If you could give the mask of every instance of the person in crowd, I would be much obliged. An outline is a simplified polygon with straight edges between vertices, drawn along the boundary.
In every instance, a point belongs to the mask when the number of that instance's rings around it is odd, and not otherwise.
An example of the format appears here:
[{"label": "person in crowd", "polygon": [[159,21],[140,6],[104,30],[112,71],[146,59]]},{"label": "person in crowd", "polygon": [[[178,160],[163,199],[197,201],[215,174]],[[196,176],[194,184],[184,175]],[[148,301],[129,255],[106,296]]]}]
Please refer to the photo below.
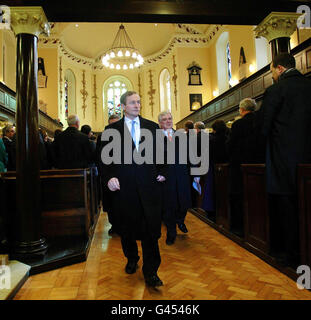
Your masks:
[{"label": "person in crowd", "polygon": [[228,141],[228,146],[230,169],[230,191],[231,227],[232,232],[239,236],[244,236],[244,224],[243,201],[243,180],[241,164],[254,163],[261,163],[260,157],[258,155],[260,150],[257,150],[258,146],[256,143],[257,139],[256,120],[255,110],[257,105],[255,100],[250,98],[244,98],[239,105],[239,111],[241,118],[237,120],[232,124],[230,137]]},{"label": "person in crowd", "polygon": [[78,168],[85,168],[89,167],[93,160],[92,157],[92,150],[91,145],[87,136],[79,131],[80,122],[77,115],[70,115],[67,120],[68,124],[68,128],[57,136],[54,141],[54,152],[56,164],[56,168],[62,169],[71,168],[71,169]]},{"label": "person in crowd", "polygon": [[272,74],[275,83],[265,91],[262,105],[260,110],[262,118],[262,132],[267,138],[266,161],[266,171],[267,191],[274,206],[270,217],[272,254],[276,256],[278,262],[296,268],[299,263],[299,247],[297,189],[297,165],[301,163],[311,163],[311,142],[309,138],[311,118],[311,81],[301,74],[295,67],[295,58],[287,53],[280,53],[274,57],[270,67]]},{"label": "person in crowd", "polygon": [[189,130],[194,129],[194,125],[193,121],[189,120],[187,121],[186,121],[184,126],[186,134],[187,132],[188,134]]},{"label": "person in crowd", "polygon": [[230,135],[230,130],[226,125],[226,123],[222,120],[216,120],[212,125],[213,132],[210,135],[210,146],[209,144],[210,151],[210,155],[211,163],[215,164],[218,163],[227,163],[229,159],[228,151],[227,146],[227,141]]},{"label": "person in crowd", "polygon": [[7,125],[3,128],[2,133],[2,139],[5,146],[6,151],[8,155],[7,170],[8,171],[15,171],[16,169],[16,142],[15,127],[12,125]]},{"label": "person in crowd", "polygon": [[[88,136],[90,144],[91,144],[92,152],[92,159],[96,160],[95,159],[96,147],[96,142],[90,138],[93,136],[93,135],[91,127],[88,125],[83,125],[81,128],[81,132],[86,135]],[[95,162],[93,165],[95,166]]]},{"label": "person in crowd", "polygon": [[8,157],[4,143],[2,139],[0,139],[0,173],[2,172],[6,172],[7,169],[6,169],[8,158]]},{"label": "person in crowd", "polygon": [[167,164],[167,150],[170,144],[175,144],[175,164],[168,164],[166,180],[163,184],[163,203],[163,220],[166,226],[167,230],[166,244],[171,246],[175,242],[177,233],[176,226],[184,233],[188,232],[187,228],[184,222],[188,209],[191,208],[191,194],[189,180],[190,178],[187,164],[181,164],[179,160],[180,143],[178,138],[174,137],[175,130],[173,128],[173,119],[171,113],[165,110],[158,115],[159,126],[163,130],[164,138],[165,161]]},{"label": "person in crowd", "polygon": [[54,140],[61,132],[62,134],[62,130],[60,129],[56,129],[54,132]]},{"label": "person in crowd", "polygon": [[51,161],[50,159],[51,157],[48,143],[49,143],[48,140],[46,131],[40,128],[39,129],[39,145],[40,165],[40,169],[42,170],[46,170],[50,169],[51,165],[50,163]]},{"label": "person in crowd", "polygon": [[[147,286],[155,287],[163,285],[163,283],[158,276],[157,272],[161,262],[161,258],[158,244],[158,240],[161,235],[161,184],[165,179],[165,166],[156,164],[156,131],[160,127],[155,123],[139,116],[141,106],[140,103],[140,97],[135,91],[127,91],[122,95],[120,101],[125,116],[120,120],[109,125],[104,129],[114,129],[121,137],[121,143],[120,147],[121,157],[121,164],[112,163],[103,165],[103,178],[109,189],[113,192],[112,203],[112,208],[114,217],[113,226],[116,232],[120,235],[122,248],[125,256],[128,260],[125,269],[126,273],[131,274],[135,273],[138,266],[137,263],[139,259],[138,248],[136,240],[141,240],[143,259],[142,271]],[[149,164],[145,163],[141,164],[137,164],[134,157],[140,145],[140,139],[141,129],[148,129],[152,136],[153,142],[153,163]],[[132,141],[132,164],[126,164],[125,159],[124,146],[127,142],[126,140]],[[102,141],[101,151],[108,143],[108,141]]]},{"label": "person in crowd", "polygon": [[[114,217],[112,211],[112,206],[111,199],[112,195],[107,185],[103,183],[103,179],[101,178],[100,177],[101,186],[101,190],[103,211],[107,212],[108,218],[108,220],[111,226],[109,230],[108,229],[108,234],[111,235],[116,234],[116,233],[113,227],[113,219]],[[100,134],[97,138],[96,149],[96,161],[99,172],[99,176],[102,177],[102,168],[103,164],[101,160],[100,147],[101,149],[101,136]],[[120,116],[117,114],[111,114],[108,119],[108,123],[109,125],[120,120]]]},{"label": "person in crowd", "polygon": [[216,120],[212,126],[213,132],[209,134],[209,145],[208,149],[209,155],[209,169],[207,174],[203,177],[202,182],[204,186],[203,189],[203,194],[201,207],[206,213],[209,218],[214,221],[216,217],[215,210],[216,212],[216,196],[215,192],[214,169],[214,165],[217,163],[224,163],[228,162],[228,154],[227,149],[226,142],[228,138],[228,133],[229,129],[223,120]]}]

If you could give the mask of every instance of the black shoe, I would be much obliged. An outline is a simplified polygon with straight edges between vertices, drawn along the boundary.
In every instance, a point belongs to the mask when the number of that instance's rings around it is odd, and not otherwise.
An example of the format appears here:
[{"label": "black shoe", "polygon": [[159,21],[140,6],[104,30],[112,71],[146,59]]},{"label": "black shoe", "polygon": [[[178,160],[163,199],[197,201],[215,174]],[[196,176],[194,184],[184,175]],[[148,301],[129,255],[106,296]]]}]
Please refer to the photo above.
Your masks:
[{"label": "black shoe", "polygon": [[163,283],[159,277],[156,274],[151,276],[145,277],[145,282],[147,286],[154,287],[163,286]]},{"label": "black shoe", "polygon": [[166,240],[166,244],[169,245],[173,245],[175,241],[176,237],[167,236]]},{"label": "black shoe", "polygon": [[129,260],[126,266],[125,271],[126,273],[131,274],[135,273],[137,268],[138,268],[137,261],[133,260]]},{"label": "black shoe", "polygon": [[178,223],[178,227],[183,233],[187,233],[188,231],[188,230],[185,224],[183,223],[179,224]]},{"label": "black shoe", "polygon": [[115,230],[114,232],[113,227],[111,227],[108,232],[109,235],[111,235],[115,233]]}]

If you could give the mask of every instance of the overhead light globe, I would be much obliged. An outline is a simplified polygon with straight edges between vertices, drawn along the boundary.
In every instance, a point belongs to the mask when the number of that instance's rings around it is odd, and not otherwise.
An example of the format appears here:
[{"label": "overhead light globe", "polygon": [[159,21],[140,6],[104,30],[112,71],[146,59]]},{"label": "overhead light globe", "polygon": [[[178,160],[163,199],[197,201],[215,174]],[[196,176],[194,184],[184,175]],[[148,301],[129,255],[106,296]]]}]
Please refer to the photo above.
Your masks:
[{"label": "overhead light globe", "polygon": [[136,67],[138,67],[144,63],[144,59],[138,51],[134,46],[129,37],[123,25],[121,24],[111,47],[109,50],[107,50],[102,59],[102,64],[107,67],[114,68],[115,65],[117,70],[121,69],[121,65],[123,70],[133,69]]}]

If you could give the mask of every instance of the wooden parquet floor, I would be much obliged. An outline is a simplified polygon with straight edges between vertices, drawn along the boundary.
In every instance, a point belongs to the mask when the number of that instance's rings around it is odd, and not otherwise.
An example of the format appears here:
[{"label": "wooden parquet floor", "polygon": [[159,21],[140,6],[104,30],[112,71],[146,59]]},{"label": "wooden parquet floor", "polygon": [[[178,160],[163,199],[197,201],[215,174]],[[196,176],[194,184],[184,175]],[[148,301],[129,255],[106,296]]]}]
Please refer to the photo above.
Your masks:
[{"label": "wooden parquet floor", "polygon": [[109,224],[105,213],[101,213],[90,250],[87,261],[29,277],[14,299],[17,300],[114,300],[238,300],[311,300],[311,292],[297,289],[296,283],[257,257],[225,237],[190,213],[185,217],[189,233],[183,235],[178,229],[178,235],[175,243],[172,247],[165,244],[166,227],[162,227],[162,236],[159,242],[162,261],[158,274],[165,284],[158,289],[146,288],[141,269],[141,258],[139,262],[139,268],[135,274],[129,275],[124,272],[126,258],[123,256],[119,236],[108,236]]}]

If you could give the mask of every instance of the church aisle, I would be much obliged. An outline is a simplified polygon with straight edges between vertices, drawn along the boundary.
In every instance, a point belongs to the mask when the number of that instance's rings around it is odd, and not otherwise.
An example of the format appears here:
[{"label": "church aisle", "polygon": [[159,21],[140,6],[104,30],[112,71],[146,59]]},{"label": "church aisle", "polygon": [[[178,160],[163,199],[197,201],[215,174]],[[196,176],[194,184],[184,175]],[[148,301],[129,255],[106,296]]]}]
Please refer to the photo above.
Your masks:
[{"label": "church aisle", "polygon": [[[194,299],[207,300],[241,300],[275,300],[300,299],[311,300],[311,292],[297,289],[296,283],[275,269],[222,235],[189,212],[186,218],[186,223],[189,230],[189,234],[182,234],[178,229],[178,234],[175,244],[171,246],[165,245],[165,227],[162,228],[162,236],[159,242],[162,260],[158,275],[164,281],[164,286],[158,289],[146,288],[141,270],[141,258],[139,262],[139,268],[135,274],[129,275],[124,272],[126,260],[123,256],[119,236],[108,236],[109,225],[106,213],[101,213],[87,261],[30,277],[15,297],[15,300],[65,300],[69,299],[88,300],[190,300]],[[139,252],[141,255],[141,249],[139,244]]]}]

